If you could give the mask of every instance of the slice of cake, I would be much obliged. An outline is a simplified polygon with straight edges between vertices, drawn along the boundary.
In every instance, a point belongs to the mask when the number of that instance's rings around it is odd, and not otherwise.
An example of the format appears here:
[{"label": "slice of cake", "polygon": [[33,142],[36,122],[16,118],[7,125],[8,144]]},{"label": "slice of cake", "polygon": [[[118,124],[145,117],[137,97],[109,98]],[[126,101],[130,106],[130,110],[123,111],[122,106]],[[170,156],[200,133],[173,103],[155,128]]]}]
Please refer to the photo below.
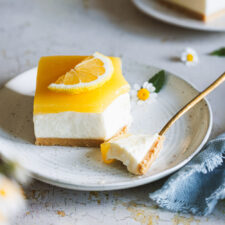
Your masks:
[{"label": "slice of cake", "polygon": [[160,149],[161,149],[164,138],[158,134],[152,135],[136,135],[124,134],[119,137],[111,139],[110,141],[101,144],[101,150],[103,162],[108,163],[112,163],[115,159],[120,161],[127,167],[128,171],[134,174],[139,175],[145,174],[153,162],[156,158]]},{"label": "slice of cake", "polygon": [[[39,62],[37,78],[36,91],[34,101],[34,107],[33,116],[35,136],[37,145],[54,145],[77,146],[98,146],[103,142],[122,133],[125,133],[131,121],[130,108],[129,85],[122,75],[120,58],[112,57],[106,57],[98,53],[91,57],[81,56],[56,56],[42,57]],[[113,68],[106,77],[100,76],[107,73],[108,67],[103,70],[101,66],[110,62]],[[98,57],[103,59],[99,66],[95,62]],[[92,69],[85,67],[87,61],[92,67]]]},{"label": "slice of cake", "polygon": [[186,11],[193,17],[207,22],[208,21],[218,17],[224,14],[225,14],[225,1],[223,0],[159,0],[162,1],[168,4],[168,5],[173,7],[173,8],[177,7],[178,10],[182,12],[181,10],[185,10]]}]

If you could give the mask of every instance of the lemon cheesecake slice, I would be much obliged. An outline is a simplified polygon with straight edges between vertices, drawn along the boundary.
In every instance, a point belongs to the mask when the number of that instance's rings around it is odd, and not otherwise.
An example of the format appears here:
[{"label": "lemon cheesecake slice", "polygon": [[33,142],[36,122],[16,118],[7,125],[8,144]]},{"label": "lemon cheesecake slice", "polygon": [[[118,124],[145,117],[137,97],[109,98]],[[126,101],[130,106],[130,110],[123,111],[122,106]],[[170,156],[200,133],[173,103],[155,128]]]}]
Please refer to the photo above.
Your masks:
[{"label": "lemon cheesecake slice", "polygon": [[92,56],[56,56],[42,57],[39,62],[33,112],[34,131],[37,145],[54,145],[77,146],[98,146],[103,142],[122,133],[126,133],[127,127],[131,124],[129,85],[122,75],[120,58],[114,57],[106,57],[99,53],[96,53]]},{"label": "lemon cheesecake slice", "polygon": [[108,164],[112,163],[115,159],[120,161],[127,167],[128,171],[134,174],[138,175],[142,175],[146,173],[153,162],[156,158],[162,146],[163,138],[157,134],[153,135],[137,135],[125,134],[118,137],[114,138],[107,142],[101,144],[101,151],[103,162]]},{"label": "lemon cheesecake slice", "polygon": [[168,4],[168,6],[174,7],[178,9],[179,11],[184,10],[187,12],[193,17],[207,22],[208,21],[218,17],[224,14],[225,14],[225,1],[223,0],[159,0],[162,1]]}]

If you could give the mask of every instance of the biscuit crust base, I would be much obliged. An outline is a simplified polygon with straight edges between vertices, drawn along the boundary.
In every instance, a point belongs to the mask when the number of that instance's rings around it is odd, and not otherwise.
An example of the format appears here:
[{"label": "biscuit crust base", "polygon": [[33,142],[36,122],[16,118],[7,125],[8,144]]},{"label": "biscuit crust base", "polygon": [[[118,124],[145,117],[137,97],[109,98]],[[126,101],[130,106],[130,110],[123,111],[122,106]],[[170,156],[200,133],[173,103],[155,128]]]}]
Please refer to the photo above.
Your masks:
[{"label": "biscuit crust base", "polygon": [[164,136],[159,136],[157,140],[156,140],[154,144],[146,155],[144,159],[138,164],[137,171],[138,174],[141,175],[145,174],[148,170],[157,157],[159,152],[162,148],[163,144],[163,142],[165,138]]},{"label": "biscuit crust base", "polygon": [[160,0],[161,3],[167,7],[180,12],[180,13],[184,13],[190,17],[200,20],[205,21],[203,22],[208,22],[221,16],[224,14],[225,14],[225,9],[223,9],[215,13],[210,15],[211,16],[207,16],[204,14],[198,13],[181,6],[177,5],[176,5],[173,3],[167,2],[163,0]]},{"label": "biscuit crust base", "polygon": [[[68,146],[87,147],[99,147],[101,146],[99,145],[108,140],[100,139],[82,139],[64,138],[36,138],[35,144],[37,145],[50,146]],[[112,138],[116,137],[127,132],[127,126],[125,126],[115,134]]]}]

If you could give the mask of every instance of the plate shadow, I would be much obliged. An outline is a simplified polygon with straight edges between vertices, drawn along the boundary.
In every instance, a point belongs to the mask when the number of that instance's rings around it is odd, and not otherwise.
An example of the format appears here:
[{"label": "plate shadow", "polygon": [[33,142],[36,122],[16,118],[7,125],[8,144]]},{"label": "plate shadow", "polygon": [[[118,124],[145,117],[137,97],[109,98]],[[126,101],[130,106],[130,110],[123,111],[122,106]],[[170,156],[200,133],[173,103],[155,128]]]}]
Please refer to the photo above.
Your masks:
[{"label": "plate shadow", "polygon": [[6,87],[3,87],[0,91],[0,133],[4,133],[3,134],[5,137],[4,132],[1,132],[1,129],[9,134],[7,137],[14,136],[14,138],[18,138],[21,139],[26,142],[33,143],[34,143],[35,138],[34,134],[33,119],[33,101],[34,97],[32,96],[24,95],[20,93],[14,91]]}]

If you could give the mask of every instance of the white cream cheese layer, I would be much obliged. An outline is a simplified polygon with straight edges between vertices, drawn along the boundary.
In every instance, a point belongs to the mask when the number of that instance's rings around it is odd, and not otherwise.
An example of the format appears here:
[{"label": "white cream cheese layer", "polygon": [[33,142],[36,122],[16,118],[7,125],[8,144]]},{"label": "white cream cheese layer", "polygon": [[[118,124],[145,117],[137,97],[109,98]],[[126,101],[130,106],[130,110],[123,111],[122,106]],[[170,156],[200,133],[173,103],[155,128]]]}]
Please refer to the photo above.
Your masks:
[{"label": "white cream cheese layer", "polygon": [[223,0],[163,0],[178,5],[198,13],[202,15],[204,15],[209,16],[222,10],[225,9],[225,1]]},{"label": "white cream cheese layer", "polygon": [[110,147],[107,153],[107,159],[116,159],[123,162],[123,164],[127,166],[128,171],[132,173],[137,174],[138,165],[142,162],[149,151],[150,150],[157,139],[158,138],[158,134],[154,134],[156,135],[124,135],[119,138],[116,138],[109,141],[110,145]]},{"label": "white cream cheese layer", "polygon": [[206,3],[205,13],[208,17],[209,16],[216,13],[221,11],[224,10],[225,10],[225,0],[207,0]]},{"label": "white cream cheese layer", "polygon": [[103,113],[88,113],[70,112],[72,111],[57,113],[42,114],[34,115],[33,119],[34,123],[35,136],[39,138],[63,138],[86,139],[102,139],[106,140],[112,137],[118,132],[125,126],[129,126],[131,122],[130,105],[130,97],[128,93],[127,93],[120,96],[111,103]]}]

